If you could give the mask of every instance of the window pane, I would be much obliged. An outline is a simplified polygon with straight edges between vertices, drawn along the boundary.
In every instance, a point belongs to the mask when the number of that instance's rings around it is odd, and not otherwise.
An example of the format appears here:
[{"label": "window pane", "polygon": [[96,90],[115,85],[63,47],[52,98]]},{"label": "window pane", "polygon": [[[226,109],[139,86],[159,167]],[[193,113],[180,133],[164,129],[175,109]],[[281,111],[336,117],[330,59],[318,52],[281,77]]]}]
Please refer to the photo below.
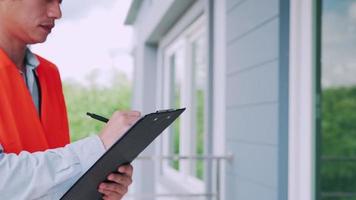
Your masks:
[{"label": "window pane", "polygon": [[[205,114],[206,104],[205,99],[207,92],[206,93],[207,83],[207,72],[205,58],[204,39],[202,36],[192,43],[192,53],[193,63],[192,61],[195,76],[194,81],[195,89],[194,87],[195,95],[194,93],[195,103],[195,137],[196,137],[194,141],[196,141],[195,148],[195,152],[198,156],[202,156],[204,152],[204,146],[205,124]],[[202,180],[204,172],[204,160],[197,160],[195,168],[196,169],[195,176]]]},{"label": "window pane", "polygon": [[[178,51],[169,58],[171,77],[171,81],[170,86],[171,86],[170,93],[171,91],[170,98],[170,102],[171,108],[180,108],[181,106],[181,96],[183,68],[183,62],[184,64],[183,56],[183,52],[180,48]],[[171,127],[170,140],[170,151],[171,155],[179,155],[180,153],[180,119],[177,119]],[[178,160],[174,160],[170,162],[170,164],[174,169],[179,170],[180,166]]]},{"label": "window pane", "polygon": [[321,148],[320,179],[321,180],[320,193],[321,199],[325,200],[330,199],[356,199],[356,0],[322,0],[322,45],[321,49],[322,53],[321,64],[321,106],[322,110],[321,119]]}]

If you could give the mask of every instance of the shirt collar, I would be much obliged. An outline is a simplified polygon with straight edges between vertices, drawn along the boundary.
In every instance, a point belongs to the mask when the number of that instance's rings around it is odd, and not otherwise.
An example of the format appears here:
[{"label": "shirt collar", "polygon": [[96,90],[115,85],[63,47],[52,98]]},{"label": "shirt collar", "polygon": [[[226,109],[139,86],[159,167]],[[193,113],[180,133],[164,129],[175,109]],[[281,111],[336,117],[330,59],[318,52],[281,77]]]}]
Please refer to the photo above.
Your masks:
[{"label": "shirt collar", "polygon": [[27,68],[28,67],[33,70],[37,68],[39,65],[39,60],[37,58],[35,54],[34,55],[28,47],[26,50],[25,60],[25,64]]}]

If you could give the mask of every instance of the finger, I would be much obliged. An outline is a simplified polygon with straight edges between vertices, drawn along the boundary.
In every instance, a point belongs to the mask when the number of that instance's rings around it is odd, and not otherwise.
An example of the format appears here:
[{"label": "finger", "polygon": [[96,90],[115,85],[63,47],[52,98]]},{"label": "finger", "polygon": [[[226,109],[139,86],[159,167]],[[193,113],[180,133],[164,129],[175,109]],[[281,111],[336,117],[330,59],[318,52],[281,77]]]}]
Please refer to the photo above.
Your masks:
[{"label": "finger", "polygon": [[127,193],[128,191],[128,187],[117,183],[101,183],[99,187],[102,191],[110,191],[116,193],[120,195],[123,195]]},{"label": "finger", "polygon": [[121,166],[118,168],[118,172],[121,173],[126,174],[128,176],[132,177],[133,173],[133,168],[131,164],[128,164],[126,165]]},{"label": "finger", "polygon": [[120,112],[125,116],[136,117],[140,117],[141,115],[142,114],[138,111],[122,111],[124,112]]},{"label": "finger", "polygon": [[138,119],[139,121],[139,117],[135,117],[129,116],[131,117],[127,117],[125,121],[128,123],[135,123]]},{"label": "finger", "polygon": [[140,112],[136,111],[115,111],[112,116],[112,118],[123,119],[127,119],[125,118],[132,117],[137,118],[141,116]]},{"label": "finger", "polygon": [[129,116],[140,117],[141,116],[141,112],[137,111],[129,111],[128,114]]},{"label": "finger", "polygon": [[122,198],[124,196],[122,195],[112,191],[106,190],[100,190],[99,188],[99,192],[103,194],[103,196],[104,194],[103,199],[108,200],[117,200]]},{"label": "finger", "polygon": [[[111,196],[103,195],[102,199],[105,200],[113,200],[115,199],[110,197]],[[114,200],[119,200],[121,198],[117,198]]]},{"label": "finger", "polygon": [[129,128],[136,123],[139,119],[140,118],[132,117],[127,117],[124,122],[125,126],[126,124],[128,128]]},{"label": "finger", "polygon": [[113,173],[108,176],[108,180],[109,180],[118,184],[120,184],[127,187],[127,186],[131,185],[132,181],[131,177],[125,174],[115,174]]}]

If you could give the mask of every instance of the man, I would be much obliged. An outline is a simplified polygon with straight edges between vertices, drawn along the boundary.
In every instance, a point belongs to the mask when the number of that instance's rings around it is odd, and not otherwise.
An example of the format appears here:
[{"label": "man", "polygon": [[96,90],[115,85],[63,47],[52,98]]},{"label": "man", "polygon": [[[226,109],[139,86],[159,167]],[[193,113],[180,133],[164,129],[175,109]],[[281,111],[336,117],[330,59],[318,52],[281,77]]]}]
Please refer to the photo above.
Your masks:
[{"label": "man", "polygon": [[[99,135],[86,138],[75,143],[69,144],[69,134],[67,116],[59,74],[56,66],[45,59],[35,55],[28,49],[26,45],[44,42],[54,26],[57,19],[61,18],[60,0],[0,0],[0,199],[59,199],[82,174],[140,117],[140,113],[132,111],[124,112],[115,112]],[[131,183],[132,171],[132,165],[118,167],[118,173],[109,174],[108,178],[111,182],[101,183],[98,187],[98,191],[103,194],[103,199],[121,199]]]}]

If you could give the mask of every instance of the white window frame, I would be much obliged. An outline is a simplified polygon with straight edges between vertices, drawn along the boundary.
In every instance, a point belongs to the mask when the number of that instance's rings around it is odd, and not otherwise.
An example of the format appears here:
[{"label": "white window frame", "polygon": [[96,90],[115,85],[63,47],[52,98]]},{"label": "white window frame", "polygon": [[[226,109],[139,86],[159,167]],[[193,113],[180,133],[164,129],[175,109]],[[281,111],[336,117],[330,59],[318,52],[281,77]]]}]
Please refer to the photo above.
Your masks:
[{"label": "white window frame", "polygon": [[315,1],[305,0],[290,0],[290,61],[289,94],[289,157],[288,200],[313,200],[315,196],[315,124],[315,114],[314,109],[315,96],[314,83],[315,79],[314,64],[315,57],[314,48],[315,50],[314,33]]},{"label": "white window frame", "polygon": [[[194,97],[192,89],[194,89],[192,67],[192,58],[190,57],[192,50],[192,42],[194,41],[205,32],[205,20],[203,15],[196,20],[174,40],[163,48],[162,52],[163,58],[163,92],[162,97],[167,96],[168,93],[171,86],[164,83],[170,83],[169,79],[170,75],[170,62],[169,58],[180,48],[184,48],[185,67],[183,72],[186,79],[182,84],[181,102],[181,106],[189,105],[185,113],[181,116],[180,133],[180,155],[195,155],[195,140],[193,139],[196,135],[191,133],[194,129],[194,123],[190,123],[195,119],[195,112],[191,105],[194,105]],[[180,170],[178,171],[174,169],[169,165],[169,161],[164,161],[162,164],[162,175],[167,179],[179,184],[185,190],[194,193],[204,193],[204,182],[193,176],[191,173],[196,171],[192,167],[196,161],[192,160],[185,160],[180,162]],[[163,134],[162,140],[163,150],[163,155],[167,155],[169,152],[169,134]],[[170,103],[168,99],[164,99],[162,107],[168,108]]]},{"label": "white window frame", "polygon": [[[190,32],[187,37],[187,61],[189,62],[188,67],[191,71],[196,70],[192,68],[193,66],[193,62],[192,64],[193,58],[189,56],[191,56],[193,51],[192,46],[195,41],[196,41],[206,33],[202,18],[200,18],[192,28],[196,28],[188,31],[190,31]],[[195,91],[189,91],[189,92],[192,96],[190,97],[191,101],[189,105],[191,105],[192,110],[190,114],[191,114],[189,122],[193,122],[195,123],[190,123],[190,134],[191,132],[190,139],[191,143],[189,146],[189,155],[196,155],[197,142],[196,140],[197,136],[196,121],[196,117],[197,109]],[[197,161],[192,159],[189,163],[190,176],[191,175],[196,173],[196,169]],[[195,71],[194,72],[191,76],[191,82],[190,89],[196,90],[195,80],[196,76]],[[206,128],[205,123],[207,123],[205,118],[204,120],[204,128]],[[207,93],[209,89],[210,88],[206,88],[205,92]],[[204,111],[205,113],[207,104],[205,104]],[[206,62],[206,68],[208,74],[208,67]],[[204,129],[206,135],[207,130]],[[205,42],[207,41],[205,36]],[[207,73],[207,77],[208,79],[208,75]]]}]

